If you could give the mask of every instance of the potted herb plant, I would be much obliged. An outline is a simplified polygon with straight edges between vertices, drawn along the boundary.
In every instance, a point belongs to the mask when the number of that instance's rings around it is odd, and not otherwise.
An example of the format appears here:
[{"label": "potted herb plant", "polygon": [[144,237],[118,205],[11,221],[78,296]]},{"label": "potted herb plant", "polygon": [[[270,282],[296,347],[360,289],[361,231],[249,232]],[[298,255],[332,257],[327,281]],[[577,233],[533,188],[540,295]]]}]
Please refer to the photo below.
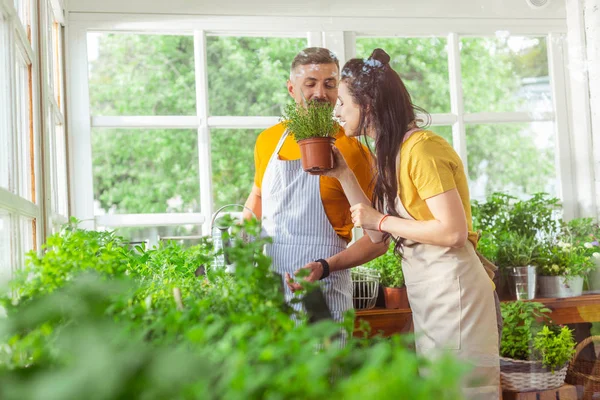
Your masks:
[{"label": "potted herb plant", "polygon": [[327,102],[313,101],[304,104],[292,103],[285,108],[282,120],[283,125],[288,129],[300,146],[302,165],[304,170],[308,172],[316,172],[328,170],[333,168],[334,164],[332,149],[339,127],[333,118],[333,106]]},{"label": "potted herb plant", "polygon": [[501,383],[504,390],[520,392],[551,389],[562,386],[564,382],[569,361],[574,353],[576,344],[570,329],[553,324],[548,317],[550,310],[540,303],[534,302],[515,301],[501,303],[501,310],[504,323],[500,349]]},{"label": "potted herb plant", "polygon": [[580,296],[583,291],[583,279],[586,274],[594,268],[594,264],[592,260],[586,253],[585,247],[571,243],[559,241],[551,241],[542,246],[539,258],[538,271],[538,277],[541,297],[569,297]]},{"label": "potted herb plant", "polygon": [[538,255],[538,251],[539,245],[536,238],[513,232],[504,232],[499,236],[496,258],[496,262],[502,272],[508,276],[509,289],[512,296],[518,299],[534,299],[537,287],[535,262]]},{"label": "potted herb plant", "polygon": [[588,274],[588,286],[590,290],[596,291],[600,291],[600,225],[591,218],[577,218],[563,224],[562,232],[567,241],[573,245],[579,247],[584,254],[592,260],[593,267]]},{"label": "potted herb plant", "polygon": [[380,275],[380,282],[383,291],[385,302],[385,308],[392,309],[409,308],[408,298],[401,265],[401,260],[394,254],[394,242],[392,241],[388,250],[385,254],[373,260],[366,264],[367,267],[372,268],[379,271]]}]

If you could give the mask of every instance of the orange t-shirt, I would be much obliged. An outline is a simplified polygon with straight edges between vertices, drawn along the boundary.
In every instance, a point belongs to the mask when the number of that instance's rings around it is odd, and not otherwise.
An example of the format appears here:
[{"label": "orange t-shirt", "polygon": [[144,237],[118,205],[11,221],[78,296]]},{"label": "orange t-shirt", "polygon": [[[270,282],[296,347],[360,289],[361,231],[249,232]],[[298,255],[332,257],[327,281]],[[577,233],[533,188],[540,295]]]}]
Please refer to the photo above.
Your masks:
[{"label": "orange t-shirt", "polygon": [[[352,238],[352,231],[353,225],[351,220],[350,205],[338,180],[332,177],[320,176],[320,192],[324,210],[333,228],[339,236],[349,242]],[[369,199],[372,195],[372,179],[374,171],[371,156],[368,149],[357,140],[346,136],[341,128],[336,138],[335,145],[340,151],[355,175],[360,185]],[[255,183],[257,187],[261,188],[264,174],[268,163],[275,149],[285,130],[284,126],[280,123],[262,132],[257,139],[254,152],[255,166]],[[292,136],[288,135],[279,153],[280,160],[295,160],[300,159],[300,151],[299,146]],[[290,203],[290,207],[295,206]]]}]

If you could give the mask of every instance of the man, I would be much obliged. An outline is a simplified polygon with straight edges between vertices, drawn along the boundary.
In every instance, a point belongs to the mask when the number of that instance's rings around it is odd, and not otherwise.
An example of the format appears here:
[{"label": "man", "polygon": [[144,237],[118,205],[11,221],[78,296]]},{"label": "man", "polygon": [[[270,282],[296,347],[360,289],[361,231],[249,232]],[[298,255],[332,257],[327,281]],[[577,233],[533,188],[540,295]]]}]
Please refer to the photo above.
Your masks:
[{"label": "man", "polygon": [[[263,232],[273,238],[273,243],[265,249],[273,261],[273,269],[283,276],[287,276],[286,297],[288,302],[292,297],[290,277],[300,268],[306,268],[311,272],[306,279],[310,281],[324,280],[323,292],[333,318],[338,321],[342,321],[344,312],[352,308],[352,285],[349,267],[360,265],[387,252],[387,245],[382,242],[376,244],[366,235],[347,248],[352,238],[352,223],[349,203],[338,180],[334,178],[309,174],[302,170],[299,146],[281,123],[262,132],[257,139],[255,147],[255,183],[245,205],[263,220]],[[288,93],[299,105],[312,101],[325,101],[334,106],[338,98],[339,62],[333,53],[323,48],[307,48],[298,53],[292,63],[290,77],[287,83]],[[347,137],[340,128],[335,144],[355,174],[364,192],[370,198],[373,169],[368,151],[355,139]]]}]

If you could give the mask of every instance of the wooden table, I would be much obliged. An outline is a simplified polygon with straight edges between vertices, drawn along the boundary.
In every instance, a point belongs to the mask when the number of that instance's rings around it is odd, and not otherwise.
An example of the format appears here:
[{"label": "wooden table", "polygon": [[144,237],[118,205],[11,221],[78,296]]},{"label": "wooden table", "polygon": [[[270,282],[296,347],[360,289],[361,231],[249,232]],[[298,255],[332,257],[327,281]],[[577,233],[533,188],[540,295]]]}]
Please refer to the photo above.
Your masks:
[{"label": "wooden table", "polygon": [[[543,298],[531,300],[545,304],[551,311],[550,316],[555,323],[560,324],[573,324],[589,322],[600,322],[600,294],[589,294],[576,297],[566,298]],[[385,337],[397,333],[407,333],[412,331],[412,314],[410,308],[406,309],[393,309],[375,308],[370,310],[359,310],[356,312],[355,329],[355,337],[361,334],[356,330],[360,325],[362,321],[368,322],[371,327],[371,336],[381,331]]]}]

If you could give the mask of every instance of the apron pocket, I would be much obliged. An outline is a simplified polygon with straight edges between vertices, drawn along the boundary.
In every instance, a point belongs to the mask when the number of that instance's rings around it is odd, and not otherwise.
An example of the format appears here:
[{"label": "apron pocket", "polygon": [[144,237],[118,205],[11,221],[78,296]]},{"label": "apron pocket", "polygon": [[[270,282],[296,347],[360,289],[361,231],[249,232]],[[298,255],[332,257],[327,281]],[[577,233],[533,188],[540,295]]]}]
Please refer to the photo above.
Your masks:
[{"label": "apron pocket", "polygon": [[460,349],[461,327],[460,279],[456,277],[451,278],[445,277],[438,279],[423,281],[417,283],[407,284],[407,291],[414,321],[415,341],[418,349],[449,349],[456,350]]}]

